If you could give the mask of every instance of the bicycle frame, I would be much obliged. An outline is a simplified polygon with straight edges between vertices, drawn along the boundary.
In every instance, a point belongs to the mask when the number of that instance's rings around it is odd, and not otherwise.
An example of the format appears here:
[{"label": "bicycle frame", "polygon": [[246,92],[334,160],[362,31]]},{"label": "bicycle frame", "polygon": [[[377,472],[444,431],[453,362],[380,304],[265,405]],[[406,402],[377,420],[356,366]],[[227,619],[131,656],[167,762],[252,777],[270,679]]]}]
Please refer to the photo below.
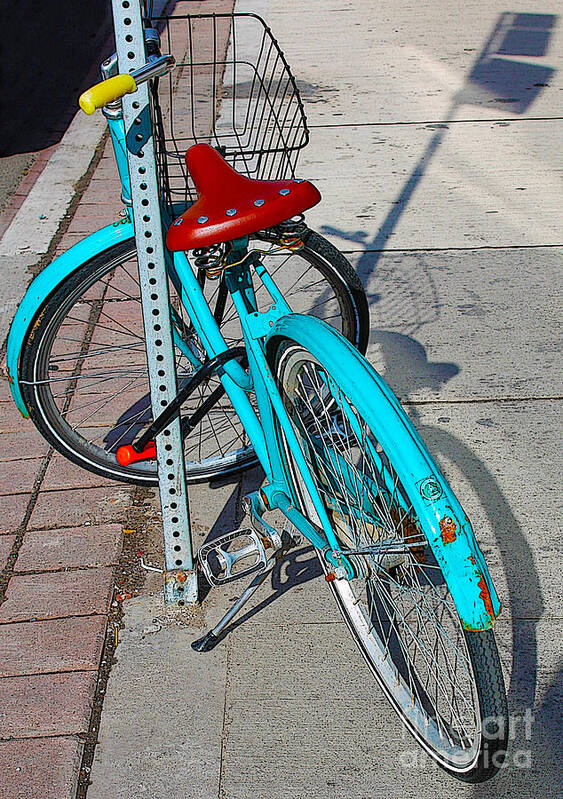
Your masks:
[{"label": "bicycle frame", "polygon": [[[255,448],[268,480],[266,494],[270,508],[278,508],[289,518],[287,498],[293,503],[297,499],[288,479],[283,445],[278,437],[282,432],[314,507],[320,529],[313,525],[298,511],[292,509],[291,520],[316,548],[323,550],[327,561],[352,577],[353,571],[337,540],[269,368],[266,355],[269,347],[280,337],[290,338],[303,345],[322,362],[330,363],[336,348],[340,348],[339,357],[343,359],[340,384],[343,391],[367,397],[366,405],[356,408],[369,422],[376,408],[378,437],[383,446],[400,453],[403,449],[412,453],[412,443],[416,444],[418,458],[403,462],[397,457],[401,474],[406,475],[419,487],[418,496],[408,496],[416,513],[428,522],[430,547],[442,569],[464,626],[472,630],[489,628],[500,611],[500,603],[468,519],[444,478],[433,465],[422,441],[412,429],[403,411],[385,383],[367,362],[360,360],[353,346],[327,325],[315,318],[294,314],[263,265],[257,264],[254,271],[274,301],[268,311],[259,314],[251,303],[253,296],[249,267],[245,266],[225,275],[241,324],[248,355],[249,370],[260,416],[259,420],[246,395],[247,384],[240,380],[239,367],[232,362],[224,365],[223,385]],[[175,270],[182,283],[182,301],[211,358],[226,350],[227,346],[208,307],[196,277],[184,253],[174,253]],[[451,541],[442,535],[441,523],[445,517],[455,519],[457,536]],[[424,488],[431,482],[438,489],[434,497]],[[373,396],[374,377],[380,394]]]},{"label": "bicycle frame", "polygon": [[[285,409],[266,360],[264,335],[274,327],[278,319],[292,314],[292,310],[262,264],[258,264],[255,270],[274,302],[268,311],[260,313],[256,310],[249,266],[245,265],[228,269],[225,278],[241,323],[248,360],[250,380],[244,370],[235,362],[225,363],[221,379],[232,404],[246,431],[266,474],[268,483],[266,494],[270,508],[276,507],[283,511],[287,507],[286,498],[296,501],[292,487],[287,478],[287,470],[276,420],[291,449],[295,461],[314,504],[321,528],[317,530],[304,516],[293,508],[292,521],[298,516],[300,529],[317,549],[331,549],[326,558],[336,567],[344,566],[351,576],[354,572],[345,557],[339,554],[340,548]],[[187,313],[207,352],[208,357],[212,358],[229,349],[203,295],[201,288],[185,254],[177,251],[174,255],[174,269],[182,285],[182,300]],[[255,394],[259,417],[249,401],[247,393],[251,389]]]}]

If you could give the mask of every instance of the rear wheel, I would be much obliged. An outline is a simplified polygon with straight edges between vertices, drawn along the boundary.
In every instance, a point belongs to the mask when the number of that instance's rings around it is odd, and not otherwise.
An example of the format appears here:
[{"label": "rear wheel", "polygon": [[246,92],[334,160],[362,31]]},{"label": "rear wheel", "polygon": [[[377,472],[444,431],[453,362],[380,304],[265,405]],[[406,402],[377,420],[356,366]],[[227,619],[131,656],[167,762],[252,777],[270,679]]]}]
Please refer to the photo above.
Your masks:
[{"label": "rear wheel", "polygon": [[[117,463],[115,452],[119,446],[132,443],[152,420],[135,242],[123,242],[81,266],[47,299],[31,328],[20,359],[20,377],[25,403],[36,426],[48,441],[64,455],[84,468],[109,478],[146,485],[157,484],[156,462],[150,461],[124,466]],[[267,251],[262,260],[295,311],[315,315],[331,324],[363,352],[367,346],[369,319],[367,301],[360,282],[346,259],[323,238],[310,231],[304,248],[297,252],[277,252],[277,245],[256,237],[250,244]],[[186,478],[193,482],[224,475],[255,464],[257,459],[244,430],[226,395],[208,413],[185,440]],[[185,313],[170,279],[171,314],[178,345],[175,350],[178,385],[183,385],[194,373],[194,361],[205,362],[206,354]],[[222,287],[223,281],[207,281],[203,289],[212,309],[224,302],[221,330],[230,347],[242,343],[241,328],[230,297]],[[213,376],[196,391],[181,410],[189,416],[220,384],[217,376]],[[256,292],[259,310],[266,307],[270,298],[260,284]]]},{"label": "rear wheel", "polygon": [[[303,347],[290,340],[281,340],[272,364],[283,401],[341,548],[348,551],[357,576],[352,580],[336,579],[329,583],[345,620],[368,665],[401,720],[422,747],[444,769],[462,781],[481,782],[493,776],[503,762],[508,738],[507,705],[500,662],[492,630],[470,632],[464,630],[443,574],[428,543],[429,520],[418,515],[411,500],[418,488],[405,474],[398,474],[393,451],[385,450],[379,440],[377,419],[365,399],[378,393],[378,387],[362,386],[362,396],[345,394],[339,386],[337,369],[321,363]],[[302,510],[314,521],[319,520],[286,445],[286,456]],[[318,553],[326,573],[329,569],[323,556]],[[401,464],[409,453],[401,452]]]}]

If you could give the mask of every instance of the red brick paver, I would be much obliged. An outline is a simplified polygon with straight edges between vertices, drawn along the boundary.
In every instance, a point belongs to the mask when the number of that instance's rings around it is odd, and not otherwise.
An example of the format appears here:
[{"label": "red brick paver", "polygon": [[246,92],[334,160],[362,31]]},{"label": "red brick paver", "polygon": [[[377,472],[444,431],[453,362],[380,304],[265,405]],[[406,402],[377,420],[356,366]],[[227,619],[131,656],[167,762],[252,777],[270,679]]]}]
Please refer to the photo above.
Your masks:
[{"label": "red brick paver", "polygon": [[88,522],[93,524],[126,520],[130,501],[130,489],[124,488],[103,487],[105,488],[78,489],[42,492],[38,496],[37,502],[29,522],[30,529],[41,529],[64,526],[77,526]]},{"label": "red brick paver", "polygon": [[[5,599],[0,606],[0,739],[0,768],[0,799],[75,799],[82,749],[81,737],[88,731],[100,659],[115,580],[114,571],[121,545],[122,527],[129,514],[131,489],[82,471],[54,452],[40,481],[49,447],[39,436],[30,421],[22,418],[11,401],[6,380],[0,380],[0,557],[2,567],[16,542],[21,545],[8,582]],[[115,220],[121,210],[120,189],[109,143],[78,204],[65,235],[57,243],[55,254],[63,252],[92,232]],[[32,183],[33,176],[17,190],[22,202]],[[51,153],[44,153],[31,171],[37,174]]]},{"label": "red brick paver", "polygon": [[45,674],[0,678],[0,704],[2,711],[0,718],[0,739],[34,737],[83,733],[88,732],[94,690],[97,674],[91,671]]},{"label": "red brick paver", "polygon": [[13,544],[17,536],[11,535],[2,535],[0,538],[0,570],[4,569],[7,562],[12,549]]},{"label": "red brick paver", "polygon": [[61,455],[57,453],[52,458],[46,471],[44,479],[41,486],[43,491],[77,488],[84,488],[110,486],[115,486],[116,483],[82,468],[76,464],[66,459]]},{"label": "red brick paver", "polygon": [[37,619],[57,618],[80,615],[103,614],[109,610],[113,589],[113,570],[110,566],[103,568],[78,570],[70,572],[56,572],[37,574],[14,575],[9,582],[5,601],[0,607],[0,623],[5,623]]},{"label": "red brick paver", "polygon": [[0,534],[9,533],[15,531],[21,526],[23,518],[32,494],[19,494],[8,496],[0,496]]},{"label": "red brick paver", "polygon": [[121,549],[122,535],[122,526],[114,524],[66,528],[56,531],[26,531],[14,568],[16,572],[58,570],[62,568],[85,566],[91,567],[112,565],[118,562]]},{"label": "red brick paver", "polygon": [[0,677],[7,677],[50,672],[97,670],[102,652],[107,617],[99,615],[33,622],[24,622],[0,625]]},{"label": "red brick paver", "polygon": [[34,484],[43,462],[42,458],[36,458],[29,460],[13,460],[0,462],[0,495],[6,495],[29,492],[33,489]]},{"label": "red brick paver", "polygon": [[49,452],[49,445],[33,428],[26,431],[1,431],[1,439],[2,447],[0,453],[0,462],[17,460],[42,458]]},{"label": "red brick paver", "polygon": [[74,799],[77,785],[83,745],[76,736],[4,741],[0,743],[0,799]]},{"label": "red brick paver", "polygon": [[[78,736],[87,733],[114,583],[114,565],[119,559],[123,526],[130,504],[130,489],[79,469],[55,452],[39,485],[35,485],[49,448],[35,430],[31,422],[22,418],[11,400],[6,380],[0,380],[0,560],[9,554],[32,497],[34,505],[0,612],[0,738],[26,739],[0,741],[0,799],[75,799],[83,745]],[[79,205],[75,219],[57,247],[57,255],[88,234],[116,219],[121,208],[113,158],[108,149]]]},{"label": "red brick paver", "polygon": [[0,380],[0,430],[3,432],[23,432],[30,429],[29,424],[29,419],[24,418],[19,412],[13,402],[7,378]]}]

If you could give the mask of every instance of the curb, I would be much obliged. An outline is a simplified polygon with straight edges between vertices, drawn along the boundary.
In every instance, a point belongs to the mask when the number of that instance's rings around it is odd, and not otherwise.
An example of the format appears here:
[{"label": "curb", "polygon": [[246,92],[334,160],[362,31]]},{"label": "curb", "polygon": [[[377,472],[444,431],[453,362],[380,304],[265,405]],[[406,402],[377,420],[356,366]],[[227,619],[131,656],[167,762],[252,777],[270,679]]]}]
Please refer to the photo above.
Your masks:
[{"label": "curb", "polygon": [[98,148],[106,130],[106,120],[101,114],[92,119],[78,112],[65,134],[36,180],[30,192],[13,218],[0,241],[0,258],[3,264],[4,278],[0,286],[0,341],[4,344],[12,317],[31,279],[30,269],[48,252],[61,224],[76,198],[86,187],[78,184],[87,175],[98,153]]}]

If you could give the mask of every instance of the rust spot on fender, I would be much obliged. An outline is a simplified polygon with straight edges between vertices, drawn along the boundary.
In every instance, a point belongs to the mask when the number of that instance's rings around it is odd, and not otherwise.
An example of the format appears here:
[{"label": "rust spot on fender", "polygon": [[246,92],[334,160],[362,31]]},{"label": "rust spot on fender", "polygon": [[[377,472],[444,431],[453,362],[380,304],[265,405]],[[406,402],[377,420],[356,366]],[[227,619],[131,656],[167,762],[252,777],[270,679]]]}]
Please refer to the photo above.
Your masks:
[{"label": "rust spot on fender", "polygon": [[490,595],[485,579],[483,575],[481,575],[481,579],[479,580],[478,585],[481,590],[479,596],[483,601],[487,615],[488,614],[493,620],[495,616]]},{"label": "rust spot on fender", "polygon": [[390,510],[390,514],[396,526],[400,527],[404,540],[409,543],[411,555],[419,563],[426,563],[426,558],[425,548],[426,546],[426,540],[416,521],[409,516],[401,518],[398,508],[394,507]]},{"label": "rust spot on fender", "polygon": [[445,544],[451,543],[456,540],[456,536],[457,524],[450,516],[446,516],[440,520],[439,525],[443,542]]},{"label": "rust spot on fender", "polygon": [[475,565],[476,562],[474,557],[471,554],[469,557],[470,562]]}]

